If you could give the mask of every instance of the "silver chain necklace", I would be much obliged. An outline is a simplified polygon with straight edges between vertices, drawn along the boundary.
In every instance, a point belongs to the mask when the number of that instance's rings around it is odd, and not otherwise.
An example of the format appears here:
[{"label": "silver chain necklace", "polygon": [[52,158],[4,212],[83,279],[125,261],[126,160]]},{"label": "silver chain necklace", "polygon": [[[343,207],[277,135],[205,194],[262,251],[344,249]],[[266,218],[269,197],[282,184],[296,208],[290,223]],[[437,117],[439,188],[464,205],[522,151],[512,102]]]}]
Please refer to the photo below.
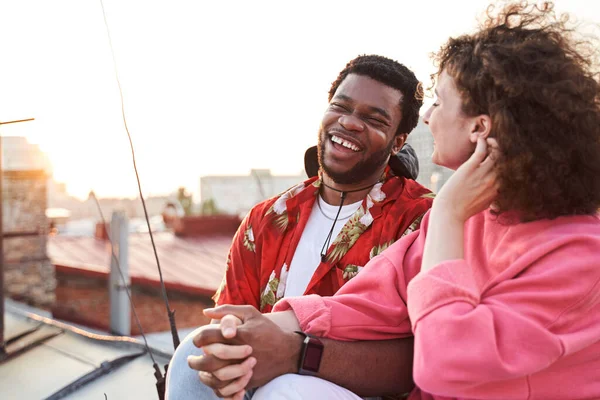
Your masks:
[{"label": "silver chain necklace", "polygon": [[[321,196],[318,196],[317,199],[317,205],[322,215],[327,219],[333,221],[336,219],[332,217],[331,217],[325,213],[321,206]],[[349,215],[342,217],[338,217],[337,220],[344,220],[348,219],[353,215],[355,214],[356,210],[353,210]]]}]

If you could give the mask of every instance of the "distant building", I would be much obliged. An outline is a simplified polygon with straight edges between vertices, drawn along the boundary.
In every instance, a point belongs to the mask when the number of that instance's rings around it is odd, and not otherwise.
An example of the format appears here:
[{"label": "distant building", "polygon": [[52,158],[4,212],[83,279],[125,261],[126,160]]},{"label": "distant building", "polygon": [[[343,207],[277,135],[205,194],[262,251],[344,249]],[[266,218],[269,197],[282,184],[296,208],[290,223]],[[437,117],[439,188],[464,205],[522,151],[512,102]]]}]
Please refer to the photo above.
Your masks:
[{"label": "distant building", "polygon": [[[48,208],[53,210],[56,209],[64,209],[69,211],[70,215],[69,221],[66,225],[58,226],[60,233],[72,234],[70,225],[75,224],[76,231],[88,236],[93,234],[95,223],[101,219],[97,204],[93,197],[89,196],[86,200],[81,200],[60,191],[61,185],[51,180],[48,189]],[[114,210],[124,210],[130,219],[144,219],[142,225],[146,225],[144,213],[140,197],[132,199],[124,198],[98,198],[104,217],[108,219]],[[173,196],[153,196],[151,197],[145,197],[146,208],[151,219],[156,216],[161,220],[160,216],[164,210],[165,206],[172,200]],[[83,223],[86,227],[84,232],[76,227]],[[162,229],[157,226],[156,229]],[[146,229],[141,227],[142,230]]]},{"label": "distant building", "polygon": [[42,170],[50,176],[52,173],[52,167],[48,157],[39,147],[39,145],[29,143],[25,137],[13,136],[2,137],[2,169],[5,171],[19,171]]},{"label": "distant building", "polygon": [[299,183],[307,179],[307,175],[303,172],[296,175],[276,176],[272,175],[270,170],[266,169],[252,169],[249,175],[241,175],[233,176],[229,175],[219,176],[205,176],[200,178],[200,194],[202,203],[211,202],[216,210],[221,213],[236,215],[245,214],[255,205],[261,201],[274,196]]},{"label": "distant building", "polygon": [[416,128],[409,134],[407,142],[415,149],[419,160],[420,170],[417,181],[434,192],[438,192],[454,171],[449,169],[435,165],[431,160],[434,146],[433,142],[433,138],[428,127],[420,120]]},{"label": "distant building", "polygon": [[47,184],[51,171],[49,160],[37,145],[31,144],[23,137],[3,137],[2,142],[2,186],[2,203],[3,217],[2,224],[5,290],[7,296],[40,306],[49,307],[54,303],[55,271],[47,256],[47,244],[48,222],[46,217],[47,197]]}]

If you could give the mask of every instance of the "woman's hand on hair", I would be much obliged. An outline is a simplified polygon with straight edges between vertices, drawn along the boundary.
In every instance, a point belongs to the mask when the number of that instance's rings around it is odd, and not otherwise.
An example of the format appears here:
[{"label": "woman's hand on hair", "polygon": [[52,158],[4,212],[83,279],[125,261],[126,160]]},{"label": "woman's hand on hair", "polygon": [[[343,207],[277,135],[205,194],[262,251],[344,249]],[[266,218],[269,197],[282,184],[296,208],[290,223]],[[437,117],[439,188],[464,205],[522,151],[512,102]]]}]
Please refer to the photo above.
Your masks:
[{"label": "woman's hand on hair", "polygon": [[451,214],[459,222],[464,222],[472,216],[488,208],[497,196],[499,184],[495,167],[496,162],[500,155],[498,145],[495,139],[479,137],[477,141],[476,149],[471,157],[459,167],[450,179],[444,185],[434,200],[433,207]]},{"label": "woman's hand on hair", "polygon": [[464,224],[467,219],[489,207],[496,196],[498,187],[497,178],[494,166],[499,155],[496,140],[479,137],[474,153],[453,175],[446,183],[436,197],[431,210],[421,269],[422,274],[444,261],[464,258]]}]

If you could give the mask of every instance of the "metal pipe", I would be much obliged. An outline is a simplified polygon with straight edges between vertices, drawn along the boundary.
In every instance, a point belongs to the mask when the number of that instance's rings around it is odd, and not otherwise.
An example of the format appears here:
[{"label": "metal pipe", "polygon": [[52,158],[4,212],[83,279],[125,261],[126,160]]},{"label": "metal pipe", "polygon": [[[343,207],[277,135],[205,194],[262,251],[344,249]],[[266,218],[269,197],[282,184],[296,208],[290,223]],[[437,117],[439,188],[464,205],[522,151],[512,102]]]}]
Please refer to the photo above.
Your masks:
[{"label": "metal pipe", "polygon": [[33,118],[28,118],[30,119],[15,120],[3,122],[0,122],[0,125],[16,123],[23,122],[32,121],[35,119]]}]

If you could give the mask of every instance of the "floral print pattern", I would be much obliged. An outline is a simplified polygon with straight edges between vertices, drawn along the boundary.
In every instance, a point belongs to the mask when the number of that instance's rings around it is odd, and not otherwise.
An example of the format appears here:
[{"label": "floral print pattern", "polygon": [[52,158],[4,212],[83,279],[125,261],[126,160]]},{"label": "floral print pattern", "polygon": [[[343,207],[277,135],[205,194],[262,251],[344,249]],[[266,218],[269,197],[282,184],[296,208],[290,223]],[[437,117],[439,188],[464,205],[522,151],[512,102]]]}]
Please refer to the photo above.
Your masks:
[{"label": "floral print pattern", "polygon": [[289,273],[289,268],[285,262],[282,268],[281,273],[281,274],[276,294],[276,300],[278,300],[284,297],[287,281],[288,271]]},{"label": "floral print pattern", "polygon": [[349,280],[356,276],[364,267],[351,264],[350,264],[345,267],[343,274],[343,278],[346,280]]},{"label": "floral print pattern", "polygon": [[267,304],[268,305],[273,306],[277,300],[276,295],[277,289],[279,284],[279,280],[276,276],[275,271],[273,271],[270,276],[267,284],[261,296],[260,305],[260,310],[263,310]]},{"label": "floral print pattern", "polygon": [[382,202],[386,199],[386,195],[381,189],[383,184],[379,181],[371,190],[363,203],[344,226],[332,244],[332,248],[327,255],[327,261],[332,264],[338,262],[350,249],[373,222],[373,217],[369,210],[376,204]]},{"label": "floral print pattern", "polygon": [[[372,259],[380,254],[395,242],[393,240],[379,245],[374,246],[371,250],[369,255],[369,259]],[[403,235],[406,234],[405,232]]]},{"label": "floral print pattern", "polygon": [[246,230],[245,229],[244,236],[244,243],[243,241],[244,246],[248,251],[255,252],[254,233],[253,235],[252,227],[250,224]]},{"label": "floral print pattern", "polygon": [[274,224],[278,227],[280,231],[286,231],[289,219],[288,216],[288,212],[286,202],[291,198],[295,196],[299,193],[305,188],[305,184],[301,183],[293,187],[282,194],[273,204],[271,208],[267,211],[266,216],[273,214],[277,216],[274,220]]},{"label": "floral print pattern", "polygon": [[[232,243],[226,276],[218,292],[214,297],[216,304],[245,304],[254,306],[262,312],[270,312],[274,304],[285,295],[291,262],[322,185],[320,178],[314,177],[294,186],[277,197],[262,202],[255,206],[241,224]],[[306,289],[306,294],[318,294],[322,296],[330,296],[367,266],[369,259],[381,252],[410,229],[416,229],[419,224],[414,221],[431,207],[432,200],[425,197],[429,191],[412,180],[395,177],[387,169],[383,180],[372,188],[352,217],[348,220],[330,246],[325,261],[318,265]]]}]

